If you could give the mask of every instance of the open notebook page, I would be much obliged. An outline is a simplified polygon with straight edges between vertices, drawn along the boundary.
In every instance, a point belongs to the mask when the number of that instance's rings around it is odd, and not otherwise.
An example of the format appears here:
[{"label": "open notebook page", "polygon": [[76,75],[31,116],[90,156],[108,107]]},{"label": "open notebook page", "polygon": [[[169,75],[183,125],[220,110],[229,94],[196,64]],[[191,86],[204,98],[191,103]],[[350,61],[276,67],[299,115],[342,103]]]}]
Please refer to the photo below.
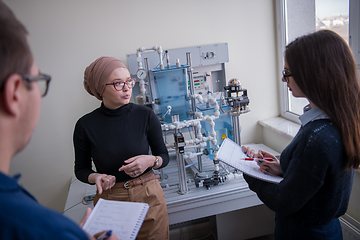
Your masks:
[{"label": "open notebook page", "polygon": [[240,146],[228,138],[226,138],[223,142],[218,152],[218,159],[223,162],[232,167],[239,170],[244,173],[261,180],[274,183],[279,183],[283,178],[279,176],[271,175],[261,172],[259,167],[256,161],[246,161],[241,159],[248,157],[243,153],[241,146]]},{"label": "open notebook page", "polygon": [[115,235],[120,239],[135,239],[140,228],[143,222],[149,207],[149,205],[145,203],[105,200],[100,198],[90,215],[82,228],[91,235],[106,230],[112,230]]}]

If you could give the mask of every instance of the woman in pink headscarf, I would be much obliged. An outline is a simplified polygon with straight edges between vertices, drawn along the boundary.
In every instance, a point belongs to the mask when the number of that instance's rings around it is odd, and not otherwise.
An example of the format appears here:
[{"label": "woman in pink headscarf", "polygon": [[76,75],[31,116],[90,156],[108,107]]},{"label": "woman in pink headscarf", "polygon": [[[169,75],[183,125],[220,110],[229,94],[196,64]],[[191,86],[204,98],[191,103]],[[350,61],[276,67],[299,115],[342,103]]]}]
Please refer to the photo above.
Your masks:
[{"label": "woman in pink headscarf", "polygon": [[[77,121],[74,131],[73,139],[75,152],[75,175],[80,181],[91,184],[96,184],[97,188],[94,204],[96,204],[99,198],[113,200],[149,203],[150,208],[136,239],[169,239],[169,234],[167,210],[164,194],[158,180],[158,175],[154,175],[152,169],[158,169],[166,166],[170,160],[162,136],[161,126],[157,117],[150,108],[130,103],[131,93],[135,83],[125,65],[118,59],[111,57],[100,57],[88,66],[84,73],[84,86],[87,92],[102,101],[100,107],[82,117]],[[92,169],[92,161],[97,169]]]}]

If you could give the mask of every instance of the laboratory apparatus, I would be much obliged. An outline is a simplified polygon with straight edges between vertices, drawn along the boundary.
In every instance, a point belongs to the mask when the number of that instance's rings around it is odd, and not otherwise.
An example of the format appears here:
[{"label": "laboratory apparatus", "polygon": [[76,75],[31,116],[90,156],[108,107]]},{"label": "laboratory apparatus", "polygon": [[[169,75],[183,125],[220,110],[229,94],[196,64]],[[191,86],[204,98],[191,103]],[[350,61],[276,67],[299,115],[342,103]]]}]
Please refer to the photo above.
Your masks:
[{"label": "laboratory apparatus", "polygon": [[[219,43],[192,47],[163,50],[161,46],[154,46],[150,48],[141,47],[137,49],[135,54],[127,54],[130,74],[138,79],[136,85],[133,89],[133,101],[152,108],[159,118],[161,123],[165,143],[170,153],[175,152],[177,167],[179,194],[185,194],[189,191],[188,184],[195,184],[198,188],[203,186],[209,189],[229,179],[235,170],[220,165],[216,155],[220,145],[225,138],[229,138],[240,144],[240,130],[239,115],[250,111],[247,90],[242,88],[239,80],[231,79],[227,85],[225,70],[225,63],[229,61],[227,43]],[[160,170],[160,182],[163,187],[168,187],[169,181],[168,173],[174,170],[166,168]],[[204,168],[203,163],[212,162],[212,169]],[[190,169],[193,175],[189,180],[186,169]]]},{"label": "laboratory apparatus", "polygon": [[227,105],[231,107],[232,108],[228,113],[232,118],[234,134],[234,142],[241,146],[241,141],[240,136],[241,128],[239,120],[239,115],[250,111],[250,108],[248,107],[249,103],[249,99],[247,95],[247,89],[242,89],[241,84],[239,80],[234,78],[235,79],[231,79],[228,83],[228,86],[224,87],[224,91],[225,89],[227,93],[226,102],[227,100]]}]

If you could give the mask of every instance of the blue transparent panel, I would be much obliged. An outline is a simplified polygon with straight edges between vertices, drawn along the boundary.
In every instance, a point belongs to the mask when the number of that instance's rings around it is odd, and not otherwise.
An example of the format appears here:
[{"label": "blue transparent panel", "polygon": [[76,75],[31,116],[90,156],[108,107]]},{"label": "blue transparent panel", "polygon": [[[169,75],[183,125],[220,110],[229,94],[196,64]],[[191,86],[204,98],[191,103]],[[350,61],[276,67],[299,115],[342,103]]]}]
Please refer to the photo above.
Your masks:
[{"label": "blue transparent panel", "polygon": [[[167,106],[171,105],[171,115],[178,114],[180,121],[186,120],[190,120],[190,105],[187,94],[187,86],[186,67],[175,68],[166,69],[162,70],[152,70],[153,80],[156,93],[156,97],[160,103],[158,107],[159,111],[159,115],[162,116],[167,112]],[[168,113],[164,118],[163,121],[167,123],[171,123],[171,117]]]},{"label": "blue transparent panel", "polygon": [[[215,125],[214,129],[216,133],[216,135],[217,145],[220,146],[226,137],[232,140],[233,140],[233,132],[232,121],[232,117],[227,114],[226,111],[231,110],[231,108],[227,106],[223,106],[222,109],[226,112],[220,114],[219,118],[215,119]],[[201,131],[203,135],[208,136],[211,134],[211,128],[208,122],[201,122],[202,127]],[[210,155],[209,157],[212,158],[213,149],[214,147],[212,143],[211,142],[207,142],[207,146],[205,147],[208,151]],[[210,110],[203,110],[203,115],[211,115],[215,114],[213,109],[208,109]]]}]

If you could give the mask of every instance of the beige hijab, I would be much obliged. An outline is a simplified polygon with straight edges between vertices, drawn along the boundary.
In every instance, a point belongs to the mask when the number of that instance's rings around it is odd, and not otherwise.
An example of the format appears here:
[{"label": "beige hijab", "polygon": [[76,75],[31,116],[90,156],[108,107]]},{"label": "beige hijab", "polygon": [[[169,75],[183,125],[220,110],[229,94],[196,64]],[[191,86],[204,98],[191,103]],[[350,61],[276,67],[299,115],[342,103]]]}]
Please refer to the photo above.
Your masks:
[{"label": "beige hijab", "polygon": [[105,88],[105,85],[111,73],[117,68],[126,68],[123,62],[113,57],[100,57],[93,62],[85,69],[84,74],[84,87],[89,94],[95,96],[97,99],[102,100],[102,94]]}]

